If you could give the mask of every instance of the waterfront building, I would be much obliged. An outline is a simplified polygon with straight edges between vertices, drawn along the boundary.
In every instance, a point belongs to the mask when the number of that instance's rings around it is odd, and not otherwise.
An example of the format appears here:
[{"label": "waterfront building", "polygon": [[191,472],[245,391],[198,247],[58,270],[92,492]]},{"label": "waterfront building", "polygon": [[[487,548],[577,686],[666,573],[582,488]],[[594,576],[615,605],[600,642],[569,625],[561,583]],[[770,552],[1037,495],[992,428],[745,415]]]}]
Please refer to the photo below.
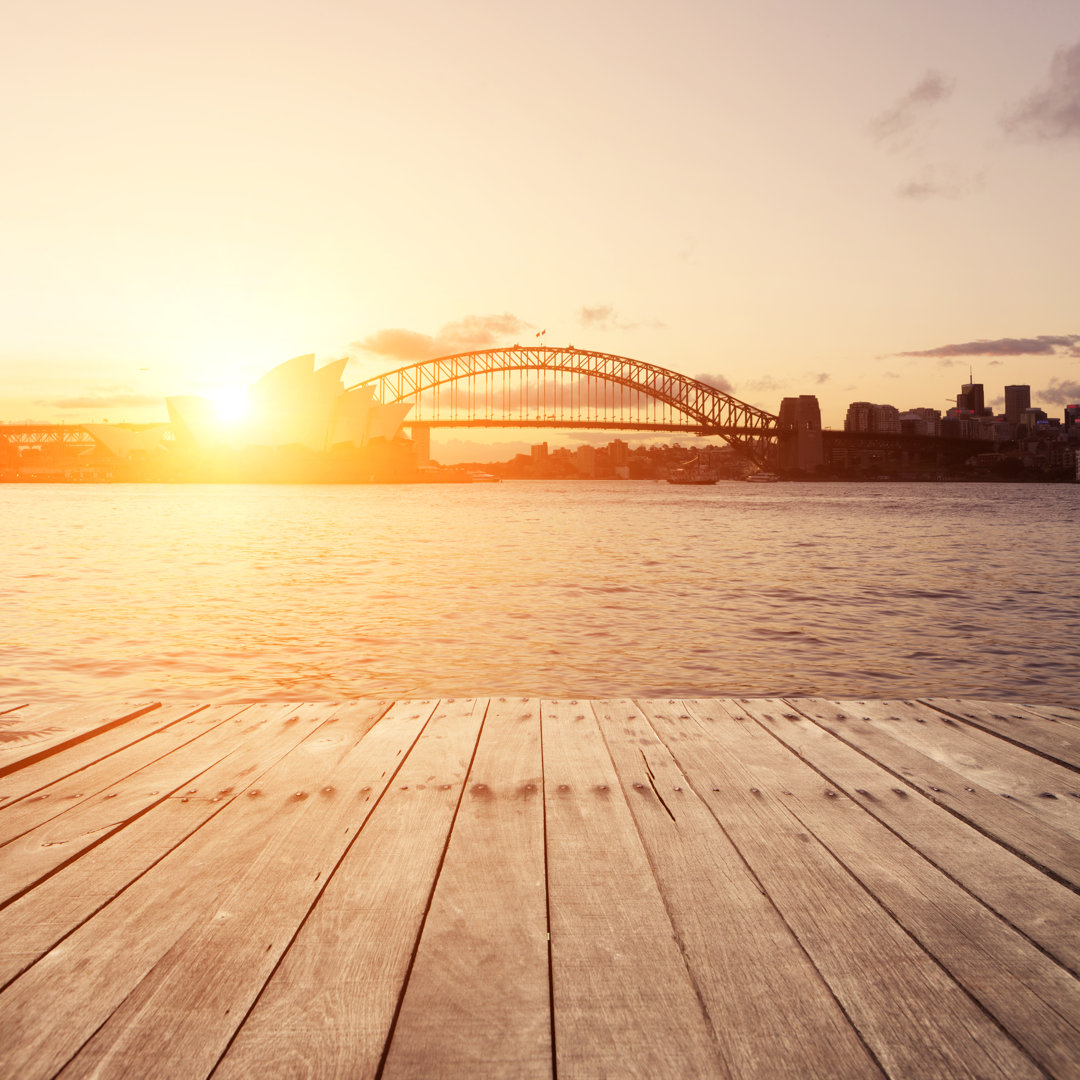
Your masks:
[{"label": "waterfront building", "polygon": [[824,450],[819,402],[815,395],[801,395],[797,397],[785,397],[782,401],[778,416],[779,450],[778,467],[783,470],[794,470],[807,473],[816,472],[824,461]]},{"label": "waterfront building", "polygon": [[315,370],[313,353],[281,363],[263,376],[248,389],[246,415],[230,423],[209,398],[177,395],[166,399],[171,431],[178,446],[199,450],[301,447],[313,453],[324,453],[341,446],[361,448],[375,439],[393,440],[412,405],[376,403],[370,386],[359,386],[346,391],[341,379],[347,360],[340,359]]},{"label": "waterfront building", "polygon": [[899,410],[894,406],[886,404],[875,404],[867,402],[856,402],[849,405],[845,419],[844,431],[899,434],[901,430]]},{"label": "waterfront building", "polygon": [[1029,385],[1008,385],[1004,387],[1005,399],[1005,415],[1008,422],[1014,424],[1020,423],[1023,412],[1031,407],[1031,391]]},{"label": "waterfront building", "polygon": [[936,436],[941,435],[941,410],[922,407],[912,409],[900,414],[900,430],[903,435]]}]

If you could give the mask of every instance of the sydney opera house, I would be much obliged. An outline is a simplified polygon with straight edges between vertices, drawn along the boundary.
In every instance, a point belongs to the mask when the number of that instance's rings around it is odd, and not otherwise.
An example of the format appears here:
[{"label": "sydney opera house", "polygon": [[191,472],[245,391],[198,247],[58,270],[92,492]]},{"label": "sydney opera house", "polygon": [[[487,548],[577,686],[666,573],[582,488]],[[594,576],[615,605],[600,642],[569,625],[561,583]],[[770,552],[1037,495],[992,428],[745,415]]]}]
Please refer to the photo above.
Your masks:
[{"label": "sydney opera house", "polygon": [[106,458],[115,478],[202,481],[312,481],[355,482],[409,479],[416,469],[411,442],[402,435],[402,423],[412,405],[376,402],[370,387],[362,385],[347,390],[341,380],[347,360],[339,359],[316,369],[314,355],[304,355],[278,365],[248,388],[244,401],[226,414],[213,399],[186,395],[166,398],[169,422],[150,425],[90,424],[80,425],[95,443],[90,457],[98,469]]},{"label": "sydney opera house", "polygon": [[202,450],[301,447],[315,454],[328,453],[339,447],[361,448],[377,439],[394,440],[411,405],[376,403],[371,388],[363,385],[346,390],[341,379],[347,359],[339,359],[316,370],[314,354],[294,358],[272,369],[249,389],[244,413],[226,422],[213,401],[199,397],[171,397],[166,399],[172,435],[178,446]]}]

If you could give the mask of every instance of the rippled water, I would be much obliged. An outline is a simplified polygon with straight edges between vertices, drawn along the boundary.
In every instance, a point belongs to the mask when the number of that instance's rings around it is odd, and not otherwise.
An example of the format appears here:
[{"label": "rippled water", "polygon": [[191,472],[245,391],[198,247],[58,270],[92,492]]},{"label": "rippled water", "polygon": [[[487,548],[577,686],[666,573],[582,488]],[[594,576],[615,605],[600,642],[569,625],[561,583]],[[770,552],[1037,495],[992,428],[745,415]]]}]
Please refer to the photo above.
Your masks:
[{"label": "rippled water", "polygon": [[1080,660],[1080,602],[1075,570],[1080,494],[1078,486],[894,484],[737,484],[687,489],[649,482],[507,482],[495,485],[298,487],[283,486],[11,485],[0,486],[0,542],[4,556],[0,701],[126,698],[231,700],[495,694],[622,696],[823,694],[844,696],[957,695],[1074,704]]}]

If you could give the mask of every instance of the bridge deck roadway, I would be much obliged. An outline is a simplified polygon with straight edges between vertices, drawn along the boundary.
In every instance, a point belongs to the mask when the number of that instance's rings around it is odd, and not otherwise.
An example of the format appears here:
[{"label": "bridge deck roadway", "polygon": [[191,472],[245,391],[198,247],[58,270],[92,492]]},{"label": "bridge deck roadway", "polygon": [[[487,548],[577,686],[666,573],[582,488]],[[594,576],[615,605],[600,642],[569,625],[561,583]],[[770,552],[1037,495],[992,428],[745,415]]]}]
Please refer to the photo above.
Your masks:
[{"label": "bridge deck roadway", "polygon": [[1080,711],[968,701],[695,700],[659,701],[488,698],[327,704],[0,706],[0,1076],[37,1077],[555,1077],[1078,1077],[1080,1067]]}]

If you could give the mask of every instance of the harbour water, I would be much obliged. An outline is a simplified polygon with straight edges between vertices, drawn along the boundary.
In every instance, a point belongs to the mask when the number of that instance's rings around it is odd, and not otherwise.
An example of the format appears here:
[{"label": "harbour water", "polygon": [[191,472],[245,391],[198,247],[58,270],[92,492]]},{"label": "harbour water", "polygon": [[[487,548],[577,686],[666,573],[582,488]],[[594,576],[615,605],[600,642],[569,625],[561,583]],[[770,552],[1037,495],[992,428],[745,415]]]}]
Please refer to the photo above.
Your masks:
[{"label": "harbour water", "polygon": [[3,485],[0,489],[0,548],[3,552],[0,702],[142,699],[223,701],[496,695],[590,696],[823,695],[849,697],[948,695],[1075,705],[1080,664],[1080,594],[1076,573],[1080,486],[1065,485],[835,484],[724,484],[696,488],[630,481],[394,486]]}]

